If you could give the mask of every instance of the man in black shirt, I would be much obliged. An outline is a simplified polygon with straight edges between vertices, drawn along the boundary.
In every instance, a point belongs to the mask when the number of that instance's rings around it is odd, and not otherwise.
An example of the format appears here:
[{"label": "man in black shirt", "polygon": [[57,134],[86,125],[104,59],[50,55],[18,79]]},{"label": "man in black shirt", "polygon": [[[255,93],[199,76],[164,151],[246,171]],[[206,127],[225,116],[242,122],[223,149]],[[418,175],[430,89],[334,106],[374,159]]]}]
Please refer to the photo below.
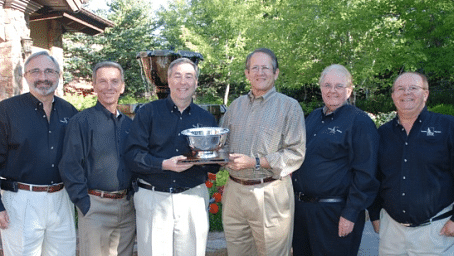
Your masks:
[{"label": "man in black shirt", "polygon": [[0,104],[0,170],[2,193],[0,204],[0,224],[4,255],[75,255],[76,247],[76,237],[74,223],[74,209],[65,190],[58,169],[63,143],[63,139],[68,120],[78,112],[72,105],[53,94],[58,85],[60,74],[60,68],[57,61],[45,51],[30,55],[24,65],[24,75],[29,87],[30,92],[4,100]]},{"label": "man in black shirt", "polygon": [[134,203],[136,208],[138,255],[192,255],[205,256],[208,231],[208,215],[207,211],[209,196],[205,183],[208,171],[213,172],[218,171],[218,166],[208,166],[194,165],[190,163],[177,163],[187,158],[183,155],[191,152],[186,137],[180,132],[188,128],[217,126],[215,119],[212,115],[192,102],[192,97],[197,86],[198,68],[190,59],[180,58],[171,63],[168,70],[168,79],[170,94],[168,98],[151,102],[141,107],[134,119],[127,142],[125,157],[128,168],[138,176],[138,191],[134,196]]},{"label": "man in black shirt", "polygon": [[454,220],[452,208],[454,199],[454,117],[429,112],[425,106],[429,93],[429,87],[427,79],[423,74],[408,72],[397,77],[393,86],[392,98],[397,109],[397,117],[379,128],[380,140],[378,159],[378,177],[381,182],[380,193],[373,205],[369,210],[375,231],[380,233],[379,254],[384,255],[454,255]]},{"label": "man in black shirt", "polygon": [[353,90],[352,78],[350,72],[341,65],[335,64],[325,68],[320,77],[320,87],[325,107],[314,110],[306,119],[307,151],[305,160],[300,168],[292,176],[295,193],[295,225],[293,241],[293,255],[321,256],[323,255],[356,256],[360,245],[365,219],[365,210],[374,200],[378,191],[379,184],[376,178],[376,170],[378,146],[378,133],[375,125],[371,119],[366,113],[346,102]]},{"label": "man in black shirt", "polygon": [[78,208],[79,248],[81,256],[102,255],[132,255],[135,235],[135,215],[133,201],[126,196],[131,184],[131,173],[125,169],[123,158],[124,142],[128,134],[132,120],[117,110],[118,97],[124,92],[125,87],[123,69],[117,62],[100,62],[93,68],[93,88],[99,99],[94,107],[85,110],[73,117],[69,122],[65,136],[63,154],[59,166],[61,175],[71,199]]}]

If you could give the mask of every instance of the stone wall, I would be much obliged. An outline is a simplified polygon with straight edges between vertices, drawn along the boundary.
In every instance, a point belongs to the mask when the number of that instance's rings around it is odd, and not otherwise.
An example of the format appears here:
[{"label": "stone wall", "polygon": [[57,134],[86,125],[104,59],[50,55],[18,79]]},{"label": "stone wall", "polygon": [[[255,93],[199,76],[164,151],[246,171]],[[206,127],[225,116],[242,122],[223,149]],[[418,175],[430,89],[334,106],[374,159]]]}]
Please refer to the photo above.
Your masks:
[{"label": "stone wall", "polygon": [[28,37],[29,31],[24,13],[18,10],[10,9],[0,9],[2,21],[0,22],[1,26],[1,34],[4,33],[4,39],[0,44],[0,100],[6,98],[16,95],[21,93],[23,89],[22,74],[23,55],[22,52],[21,38]]}]

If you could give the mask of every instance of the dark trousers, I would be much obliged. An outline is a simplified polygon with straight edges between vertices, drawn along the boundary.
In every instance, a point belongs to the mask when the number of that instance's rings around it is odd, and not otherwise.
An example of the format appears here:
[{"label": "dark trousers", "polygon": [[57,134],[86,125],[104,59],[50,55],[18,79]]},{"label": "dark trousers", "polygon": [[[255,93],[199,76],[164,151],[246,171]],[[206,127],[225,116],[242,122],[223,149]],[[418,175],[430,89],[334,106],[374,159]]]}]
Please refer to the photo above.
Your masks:
[{"label": "dark trousers", "polygon": [[303,202],[296,199],[295,206],[295,214],[293,242],[293,255],[296,256],[357,256],[365,223],[365,211],[360,212],[356,221],[352,232],[345,237],[338,237],[338,226],[341,212],[346,203],[333,203]]}]

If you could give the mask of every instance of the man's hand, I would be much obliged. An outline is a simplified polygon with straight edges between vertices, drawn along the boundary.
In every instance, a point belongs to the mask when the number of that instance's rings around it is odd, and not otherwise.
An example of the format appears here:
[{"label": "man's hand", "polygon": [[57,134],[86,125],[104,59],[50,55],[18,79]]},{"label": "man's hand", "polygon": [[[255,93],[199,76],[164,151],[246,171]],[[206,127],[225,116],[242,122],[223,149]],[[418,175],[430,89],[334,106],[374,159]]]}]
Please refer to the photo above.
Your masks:
[{"label": "man's hand", "polygon": [[234,153],[229,155],[229,161],[227,165],[228,168],[232,170],[238,171],[243,169],[254,168],[256,163],[255,159],[243,154]]},{"label": "man's hand", "polygon": [[164,170],[168,170],[176,172],[182,172],[192,167],[195,164],[189,163],[178,163],[178,160],[184,160],[188,159],[184,156],[180,155],[181,156],[176,156],[169,159],[164,160],[162,164],[163,171]]},{"label": "man's hand", "polygon": [[376,221],[372,221],[372,225],[374,229],[374,231],[378,234],[380,230],[380,220],[374,220]]},{"label": "man's hand", "polygon": [[443,227],[440,232],[440,235],[451,237],[453,237],[454,235],[454,222],[452,220],[448,220]]},{"label": "man's hand", "polygon": [[340,217],[338,232],[339,237],[344,237],[351,233],[353,229],[354,225],[354,223],[342,217]]},{"label": "man's hand", "polygon": [[7,229],[9,226],[9,217],[6,211],[6,210],[0,212],[0,228],[3,229]]}]

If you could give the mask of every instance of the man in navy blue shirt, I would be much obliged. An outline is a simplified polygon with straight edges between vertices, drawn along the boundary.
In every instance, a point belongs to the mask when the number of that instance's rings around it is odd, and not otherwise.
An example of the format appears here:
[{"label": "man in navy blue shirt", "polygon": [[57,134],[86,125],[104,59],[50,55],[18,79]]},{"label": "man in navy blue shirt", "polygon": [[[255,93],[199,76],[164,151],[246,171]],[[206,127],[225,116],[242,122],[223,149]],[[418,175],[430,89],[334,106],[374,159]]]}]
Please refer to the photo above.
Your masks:
[{"label": "man in navy blue shirt", "polygon": [[61,156],[66,125],[68,120],[78,112],[72,105],[58,97],[54,96],[55,89],[57,88],[61,72],[57,61],[45,51],[30,55],[24,65],[24,75],[29,87],[30,92],[4,100],[0,104],[0,170],[2,193],[0,205],[0,224],[4,255],[75,255],[76,247],[76,237],[74,223],[74,208],[65,190],[59,173],[58,166]]},{"label": "man in navy blue shirt", "polygon": [[68,193],[78,209],[79,252],[81,256],[106,255],[132,256],[133,252],[135,233],[135,214],[132,199],[126,196],[131,185],[131,173],[126,170],[123,158],[124,145],[132,120],[117,110],[118,100],[125,88],[124,75],[123,69],[118,63],[107,61],[96,64],[93,70],[93,87],[98,99],[96,105],[74,116],[69,122],[65,136],[63,154],[59,166],[60,172]]},{"label": "man in navy blue shirt", "polygon": [[197,127],[213,127],[218,125],[212,115],[192,102],[198,79],[198,68],[190,59],[180,58],[171,63],[168,70],[168,82],[171,94],[168,98],[151,102],[141,107],[134,119],[127,141],[125,159],[128,166],[138,177],[138,191],[134,196],[134,202],[136,209],[138,251],[139,255],[192,255],[205,256],[208,231],[208,214],[207,210],[209,197],[205,183],[208,171],[216,172],[218,167],[203,166],[177,162],[186,159],[184,155],[191,152],[186,137],[180,132],[186,129]]},{"label": "man in navy blue shirt", "polygon": [[397,77],[393,85],[392,98],[397,109],[397,117],[379,128],[380,142],[378,161],[378,176],[381,183],[379,196],[369,210],[375,231],[379,232],[380,238],[379,251],[380,255],[454,255],[454,219],[452,210],[454,199],[454,117],[435,113],[428,111],[425,105],[429,94],[429,85],[426,77],[420,73],[406,72]]},{"label": "man in navy blue shirt", "polygon": [[326,68],[322,73],[320,79],[320,87],[325,106],[313,111],[306,120],[307,151],[305,160],[300,168],[292,176],[295,193],[295,224],[293,242],[293,251],[294,255],[320,256],[324,255],[357,256],[365,221],[365,210],[373,201],[378,191],[379,184],[376,178],[376,169],[378,145],[378,133],[375,125],[365,112],[347,103],[353,89],[351,73],[341,65],[334,64]]}]

